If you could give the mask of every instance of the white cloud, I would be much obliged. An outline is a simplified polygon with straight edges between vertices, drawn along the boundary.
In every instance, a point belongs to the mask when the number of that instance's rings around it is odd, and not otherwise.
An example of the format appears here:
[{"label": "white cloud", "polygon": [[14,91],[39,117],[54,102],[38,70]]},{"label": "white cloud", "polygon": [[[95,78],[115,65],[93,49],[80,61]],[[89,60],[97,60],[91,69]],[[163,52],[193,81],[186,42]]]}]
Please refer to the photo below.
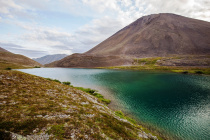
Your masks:
[{"label": "white cloud", "polygon": [[8,18],[13,18],[16,16],[14,15],[18,15],[23,14],[24,16],[25,11],[24,7],[23,7],[16,3],[12,0],[0,0],[0,12],[1,16],[10,17]]},{"label": "white cloud", "polygon": [[84,26],[78,30],[75,34],[76,40],[78,40],[84,46],[83,51],[86,51],[101,42],[105,39],[113,34],[122,28],[123,26],[121,22],[119,20],[108,17],[104,17],[102,18],[93,20],[91,23]]},{"label": "white cloud", "polygon": [[71,48],[72,50],[72,43],[74,42],[74,38],[71,34],[64,32],[60,31],[57,29],[50,28],[38,26],[34,28],[27,28],[28,30],[28,32],[24,34],[20,38],[20,39],[30,43],[33,44],[33,49],[37,48],[37,46],[39,46],[38,48],[43,48],[41,49],[50,53],[48,54],[64,53],[65,51],[65,54],[72,54]]},{"label": "white cloud", "polygon": [[[0,33],[1,38],[0,41],[4,44],[10,44],[21,46],[21,50],[32,50],[29,52],[35,51],[39,52],[41,50],[43,51],[42,56],[44,53],[48,54],[61,53],[65,52],[69,54],[78,52],[81,53],[86,51],[98,44],[122,28],[132,22],[144,15],[159,13],[173,13],[189,17],[210,21],[210,7],[209,9],[210,1],[208,0],[145,0],[81,0],[13,0],[0,0],[0,22],[8,23],[5,20],[9,20],[9,23],[21,28],[22,30],[20,34],[11,36],[1,35],[1,30]],[[56,27],[53,25],[45,25],[41,20],[43,11],[52,14],[63,13],[83,18],[90,17],[94,20],[88,22],[83,26],[77,29],[73,32],[67,32],[64,27]],[[18,47],[12,50],[18,50]],[[26,20],[28,18],[32,20]]]},{"label": "white cloud", "polygon": [[117,0],[105,0],[107,1],[101,0],[83,0],[83,3],[87,5],[89,5],[93,8],[99,12],[101,12],[101,13],[105,11],[106,10],[118,10],[118,8],[119,8],[117,4]]},{"label": "white cloud", "polygon": [[210,7],[209,9],[210,1],[208,0],[169,0],[165,1],[157,0],[149,0],[145,1],[141,0],[136,0],[135,5],[137,7],[143,5],[144,9],[143,14],[145,15],[159,13],[173,13],[181,15],[188,17],[210,21]]},{"label": "white cloud", "polygon": [[40,0],[42,1],[38,0],[14,0],[14,1],[26,9],[34,9],[32,10],[43,9],[41,10],[45,9],[48,9],[48,4],[50,4],[50,0]]},{"label": "white cloud", "polygon": [[12,0],[5,0],[7,1],[3,0],[0,0],[0,13],[3,14],[10,14],[10,11],[14,10],[19,11],[19,10],[23,10],[23,7],[22,7],[18,5]]},{"label": "white cloud", "polygon": [[[24,33],[20,35],[15,35],[11,36],[10,34],[4,36],[4,38],[0,39],[0,43],[5,45],[1,47],[7,47],[4,49],[8,49],[17,53],[23,52],[23,54],[29,57],[35,57],[33,51],[36,52],[44,52],[46,56],[46,54],[57,54],[59,53],[72,54],[72,46],[74,42],[74,37],[69,33],[62,31],[60,31],[60,29],[41,26],[34,23],[28,23],[28,24],[21,22],[17,22],[14,24],[24,29]],[[39,53],[36,53],[37,57],[44,55],[42,54],[44,53],[37,54]],[[9,47],[9,45],[13,46],[14,47]],[[17,46],[14,48],[15,44]],[[17,48],[21,46],[19,49]]]}]

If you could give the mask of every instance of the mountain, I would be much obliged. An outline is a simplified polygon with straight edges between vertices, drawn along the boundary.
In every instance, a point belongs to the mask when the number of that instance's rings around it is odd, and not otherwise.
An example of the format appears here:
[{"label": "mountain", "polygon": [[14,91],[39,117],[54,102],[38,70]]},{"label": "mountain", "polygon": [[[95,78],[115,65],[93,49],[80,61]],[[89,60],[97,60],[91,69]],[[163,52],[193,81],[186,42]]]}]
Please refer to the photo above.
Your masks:
[{"label": "mountain", "polygon": [[210,55],[210,22],[203,21],[195,19],[185,17],[173,14],[164,13],[162,14],[155,14],[147,16],[142,17],[137,20],[119,31],[101,43],[85,53],[81,54],[74,54],[54,63],[53,63],[48,66],[69,67],[96,67],[111,66],[132,65],[135,58],[160,57],[183,56],[191,56]]},{"label": "mountain", "polygon": [[0,47],[0,52],[10,52],[6,50],[5,49]]},{"label": "mountain", "polygon": [[57,54],[53,55],[48,55],[38,58],[32,59],[40,63],[40,64],[44,64],[42,65],[46,64],[56,61],[60,60],[67,56],[66,54]]},{"label": "mountain", "polygon": [[38,66],[38,67],[42,66],[41,64],[25,56],[17,54],[12,53],[0,47],[0,69],[11,68],[18,68],[33,67]]}]

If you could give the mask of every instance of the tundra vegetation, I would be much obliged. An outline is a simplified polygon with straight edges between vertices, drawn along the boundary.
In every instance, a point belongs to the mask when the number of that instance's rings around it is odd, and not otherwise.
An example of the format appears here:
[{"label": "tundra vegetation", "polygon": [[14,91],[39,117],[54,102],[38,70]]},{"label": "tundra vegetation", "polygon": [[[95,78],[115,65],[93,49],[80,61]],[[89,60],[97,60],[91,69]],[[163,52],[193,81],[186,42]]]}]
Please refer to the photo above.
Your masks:
[{"label": "tundra vegetation", "polygon": [[[192,57],[188,56],[183,57],[179,56],[181,57],[160,57],[144,58],[134,59],[132,65],[128,66],[121,66],[103,67],[97,67],[104,69],[104,68],[109,69],[124,69],[131,70],[156,71],[160,71],[173,72],[187,74],[189,73],[194,74],[201,74],[210,75],[210,61],[209,56],[206,56],[204,57],[209,59],[203,59],[203,57],[201,57],[194,59],[193,55]],[[191,65],[196,65],[201,64],[201,66],[190,66],[189,63],[191,63]],[[186,62],[186,66],[184,66],[185,64]]]},{"label": "tundra vegetation", "polygon": [[0,70],[8,69],[9,68],[13,69],[34,68],[38,68],[42,66],[42,65],[35,61],[29,58],[22,55],[12,53],[5,50],[2,51],[2,49],[0,46]]},{"label": "tundra vegetation", "polygon": [[10,137],[14,137],[22,139],[91,139],[162,139],[161,137],[152,133],[147,129],[137,123],[132,119],[127,117],[120,111],[115,112],[109,109],[107,105],[110,101],[103,98],[103,96],[96,91],[91,89],[87,89],[79,87],[74,87],[68,82],[61,82],[57,80],[48,79],[16,71],[2,70],[0,72],[0,130],[0,139],[6,139]]}]

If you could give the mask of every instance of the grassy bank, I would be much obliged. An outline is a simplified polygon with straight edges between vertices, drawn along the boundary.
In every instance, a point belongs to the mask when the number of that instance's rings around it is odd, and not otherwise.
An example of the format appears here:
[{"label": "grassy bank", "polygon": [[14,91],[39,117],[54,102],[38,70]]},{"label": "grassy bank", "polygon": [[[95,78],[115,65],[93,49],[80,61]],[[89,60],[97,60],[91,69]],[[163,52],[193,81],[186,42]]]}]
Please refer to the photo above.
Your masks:
[{"label": "grassy bank", "polygon": [[[203,59],[202,57],[198,59],[198,58],[192,61],[188,61],[193,58],[192,56],[192,58],[188,56],[189,57],[165,57],[167,58],[162,57],[148,58],[134,59],[133,64],[130,66],[122,66],[104,67],[99,67],[97,68],[104,69],[118,69],[133,70],[137,70],[142,71],[140,70],[151,71],[163,71],[180,73],[187,74],[201,74],[210,75],[210,66],[209,57],[205,56],[205,58],[207,57],[208,59]],[[206,62],[203,64],[207,66],[196,66],[198,67],[192,66],[165,66],[163,65],[169,64],[171,65],[176,62],[177,63],[181,65],[182,61],[186,61],[189,63],[202,63],[202,60]],[[184,65],[183,63],[182,65]]]},{"label": "grassy bank", "polygon": [[56,79],[46,78],[48,80],[53,81],[64,84],[64,85],[68,85],[73,88],[75,88],[79,90],[83,91],[97,98],[99,102],[109,105],[108,104],[112,103],[111,102],[111,100],[107,99],[104,98],[102,94],[101,96],[100,92],[99,94],[98,91],[93,89],[80,87],[75,87],[70,84],[72,83],[68,81],[64,82],[60,82],[60,81]]},{"label": "grassy bank", "polygon": [[38,139],[42,138],[51,139],[121,139],[157,139],[154,135],[141,126],[135,123],[135,121],[125,116],[121,113],[112,111],[106,106],[107,102],[100,94],[95,91],[94,92],[90,89],[72,87],[69,82],[61,82],[57,80],[52,80],[16,71],[0,70],[0,112],[1,110],[0,119],[0,138],[5,137],[9,137],[7,133],[13,132],[12,135],[17,137],[26,138],[34,138]]},{"label": "grassy bank", "polygon": [[75,87],[75,88],[83,91],[97,98],[99,102],[101,102],[108,105],[109,103],[110,105],[111,100],[107,99],[106,99],[99,93],[96,92],[98,91],[89,88],[77,87]]},{"label": "grassy bank", "polygon": [[27,68],[18,64],[11,63],[4,61],[0,61],[0,70],[14,69],[22,69]]},{"label": "grassy bank", "polygon": [[160,71],[173,72],[187,74],[201,74],[210,75],[210,68],[206,68],[192,67],[183,67],[167,66],[148,66],[150,67],[146,66],[114,66],[112,67],[98,67],[101,69],[116,69],[129,70],[150,71]]},{"label": "grassy bank", "polygon": [[33,66],[35,67],[30,66],[26,66],[19,64],[15,63],[11,63],[7,61],[4,61],[0,60],[0,70],[8,70],[17,69],[21,69],[36,68],[40,68],[40,66]]}]

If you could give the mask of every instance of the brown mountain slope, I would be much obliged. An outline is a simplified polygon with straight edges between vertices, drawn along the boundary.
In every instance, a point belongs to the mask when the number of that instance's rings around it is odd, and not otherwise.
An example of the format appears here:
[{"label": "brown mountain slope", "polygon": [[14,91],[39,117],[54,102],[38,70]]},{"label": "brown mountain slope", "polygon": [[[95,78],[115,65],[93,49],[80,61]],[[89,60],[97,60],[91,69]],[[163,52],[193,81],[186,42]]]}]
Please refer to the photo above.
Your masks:
[{"label": "brown mountain slope", "polygon": [[0,69],[11,68],[20,68],[29,67],[42,66],[42,65],[35,61],[25,56],[17,54],[12,53],[2,48],[0,48]]},{"label": "brown mountain slope", "polygon": [[0,47],[0,52],[10,52],[6,50]]},{"label": "brown mountain slope", "polygon": [[[67,67],[91,67],[106,66],[127,65],[132,63],[134,58],[157,57],[185,56],[188,55],[194,56],[203,55],[210,55],[210,23],[203,21],[189,18],[173,14],[155,14],[153,15],[146,16],[139,19],[127,26],[110,37],[92,49],[85,53],[80,55],[79,54],[70,56],[63,59],[50,65],[52,66]],[[116,64],[116,59],[121,62]],[[106,57],[98,60],[98,57]],[[117,59],[110,58],[110,56],[114,57]]]}]

